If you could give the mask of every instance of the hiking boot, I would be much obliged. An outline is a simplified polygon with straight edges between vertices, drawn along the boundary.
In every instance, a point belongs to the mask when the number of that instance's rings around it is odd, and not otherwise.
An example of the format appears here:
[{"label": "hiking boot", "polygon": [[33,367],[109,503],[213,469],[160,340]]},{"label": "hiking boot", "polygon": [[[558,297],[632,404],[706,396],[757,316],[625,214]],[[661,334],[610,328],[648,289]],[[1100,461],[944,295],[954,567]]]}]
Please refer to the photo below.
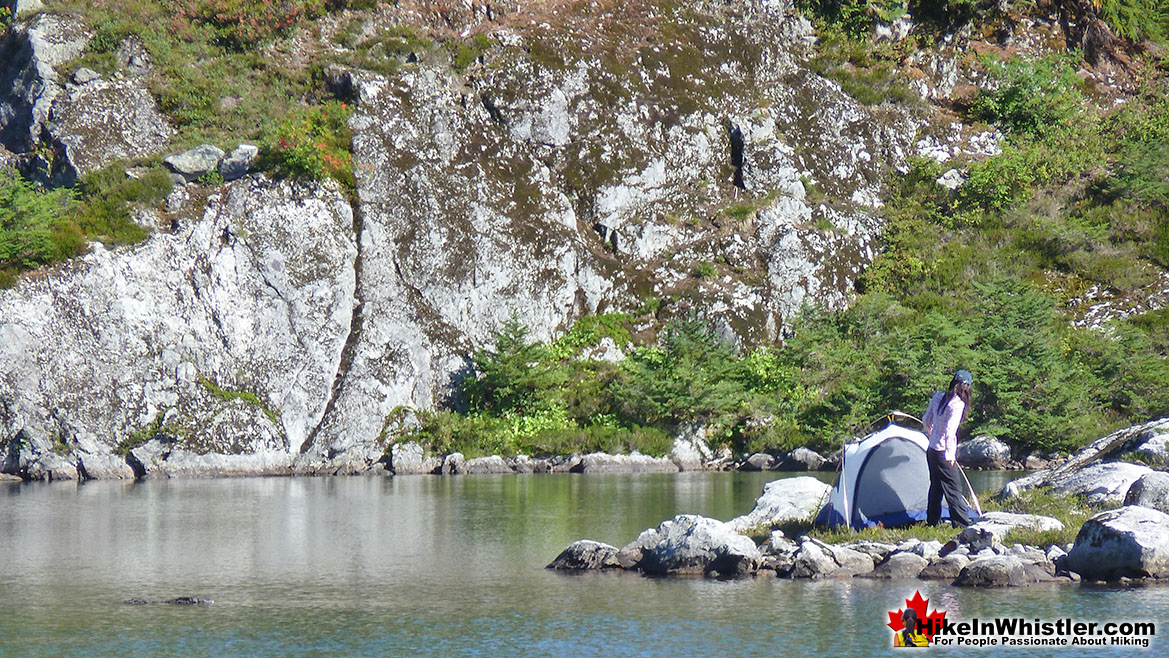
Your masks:
[{"label": "hiking boot", "polygon": [[942,546],[938,553],[939,557],[944,557],[957,549],[959,545],[956,539],[952,539]]}]

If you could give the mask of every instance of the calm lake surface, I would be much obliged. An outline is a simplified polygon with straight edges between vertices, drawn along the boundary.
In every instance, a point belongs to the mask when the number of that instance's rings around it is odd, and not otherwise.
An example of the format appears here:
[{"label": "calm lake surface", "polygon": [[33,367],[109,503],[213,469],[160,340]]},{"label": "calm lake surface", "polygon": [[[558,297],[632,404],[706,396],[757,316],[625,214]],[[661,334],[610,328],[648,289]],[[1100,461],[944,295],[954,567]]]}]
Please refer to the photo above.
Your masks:
[{"label": "calm lake surface", "polygon": [[[939,582],[850,579],[830,581],[655,579],[624,573],[561,574],[542,569],[570,542],[585,537],[621,546],[644,529],[682,512],[726,520],[749,511],[773,473],[686,473],[677,475],[562,475],[366,478],[286,478],[0,485],[0,655],[831,655],[864,655],[883,652],[892,642],[886,612],[900,608],[916,589],[952,618],[1007,616],[1107,621],[1150,620],[1169,624],[1169,586],[1135,589],[1053,586],[994,591],[958,589]],[[180,596],[213,598],[212,606],[122,605],[132,596],[157,601]],[[971,473],[977,491],[1000,486],[1010,474]],[[1097,655],[1101,651],[1027,650],[1031,655]],[[1169,645],[1154,638],[1152,656]],[[998,655],[1002,649],[967,652]]]}]

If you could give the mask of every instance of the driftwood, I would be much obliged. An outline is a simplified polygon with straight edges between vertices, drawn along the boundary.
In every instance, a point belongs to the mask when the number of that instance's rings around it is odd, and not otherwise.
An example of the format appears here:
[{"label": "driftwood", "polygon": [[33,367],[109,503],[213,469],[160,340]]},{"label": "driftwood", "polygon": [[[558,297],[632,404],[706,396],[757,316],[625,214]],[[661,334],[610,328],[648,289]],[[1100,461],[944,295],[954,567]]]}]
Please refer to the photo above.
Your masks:
[{"label": "driftwood", "polygon": [[1050,484],[1081,469],[1095,461],[1104,457],[1146,431],[1157,429],[1169,430],[1169,418],[1162,418],[1147,423],[1118,430],[1099,439],[1084,448],[1060,465],[1039,471],[1009,483],[997,494],[1000,499],[1010,498],[1027,490]]}]

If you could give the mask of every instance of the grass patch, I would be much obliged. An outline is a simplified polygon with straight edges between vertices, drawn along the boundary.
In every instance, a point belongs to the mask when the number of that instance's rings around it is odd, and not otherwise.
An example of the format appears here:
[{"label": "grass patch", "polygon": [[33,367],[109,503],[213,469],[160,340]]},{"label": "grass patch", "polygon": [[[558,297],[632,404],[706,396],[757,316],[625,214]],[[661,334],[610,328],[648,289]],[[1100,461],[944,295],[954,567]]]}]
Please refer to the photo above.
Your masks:
[{"label": "grass patch", "polygon": [[[1018,528],[1011,530],[1001,540],[1006,544],[1021,544],[1046,548],[1052,545],[1063,547],[1073,542],[1083,522],[1090,516],[1111,506],[1089,505],[1082,496],[1058,496],[1045,489],[1028,490],[1019,496],[1006,500],[997,500],[990,491],[979,496],[984,512],[996,511],[1047,516],[1058,519],[1064,526],[1064,530],[1043,532]],[[781,530],[789,539],[804,535],[831,544],[841,544],[864,540],[895,544],[911,539],[946,542],[954,538],[960,531],[947,523],[931,526],[921,523],[899,528],[873,527],[855,531],[843,526],[832,528],[816,526],[809,520],[787,522],[774,527],[764,526],[750,529],[746,534],[758,540],[765,539],[773,529]]]},{"label": "grass patch", "polygon": [[[804,535],[831,544],[838,544],[866,540],[895,544],[910,539],[919,539],[923,541],[935,540],[944,543],[954,538],[960,530],[952,527],[947,523],[932,527],[922,523],[902,528],[873,527],[855,531],[846,527],[828,528],[814,525],[809,521],[783,523],[776,528],[782,531],[786,537],[794,538]],[[762,528],[754,532],[753,536],[767,535],[772,528]]]},{"label": "grass patch", "polygon": [[279,419],[276,413],[267,407],[264,403],[256,394],[246,391],[235,391],[223,389],[214,382],[205,377],[199,377],[197,382],[202,386],[218,400],[229,403],[235,400],[240,400],[249,405],[257,407],[269,418],[274,425],[279,426]]},{"label": "grass patch", "polygon": [[1018,528],[1009,531],[1003,539],[1004,543],[1017,543],[1038,546],[1044,548],[1053,544],[1062,547],[1073,542],[1081,526],[1086,519],[1097,512],[1116,507],[1112,505],[1089,505],[1083,496],[1060,496],[1053,494],[1049,488],[1027,490],[1020,495],[1009,499],[1002,500],[988,496],[983,503],[984,511],[999,511],[1047,516],[1058,519],[1064,526],[1064,530],[1043,532]]},{"label": "grass patch", "polygon": [[123,457],[127,455],[133,450],[145,444],[151,440],[161,435],[176,437],[182,436],[183,432],[177,425],[164,425],[164,419],[168,410],[161,410],[156,415],[153,421],[149,424],[140,428],[127,437],[123,439],[114,447],[113,452]]},{"label": "grass patch", "polygon": [[700,279],[712,279],[716,277],[718,272],[714,262],[703,260],[694,265],[691,271],[692,275]]},{"label": "grass patch", "polygon": [[13,171],[0,171],[0,288],[15,285],[19,273],[68,259],[85,252],[88,241],[97,240],[109,246],[138,243],[147,237],[149,231],[134,221],[133,214],[137,208],[160,206],[171,189],[172,181],[159,166],[148,167],[133,177],[126,176],[127,162],[118,161],[103,169],[83,176],[76,189],[45,189],[24,179]]}]

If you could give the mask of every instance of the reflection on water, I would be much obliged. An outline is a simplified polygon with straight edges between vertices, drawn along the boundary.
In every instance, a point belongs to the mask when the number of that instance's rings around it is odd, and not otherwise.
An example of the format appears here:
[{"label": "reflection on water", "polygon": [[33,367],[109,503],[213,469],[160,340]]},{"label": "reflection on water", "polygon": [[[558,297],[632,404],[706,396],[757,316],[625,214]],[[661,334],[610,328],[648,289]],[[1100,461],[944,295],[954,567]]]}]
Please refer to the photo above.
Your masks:
[{"label": "reflection on water", "polygon": [[[0,654],[380,654],[591,655],[614,652],[645,655],[717,653],[862,655],[889,645],[886,611],[899,608],[916,589],[958,618],[1009,614],[1030,617],[1116,618],[1135,608],[1149,619],[1169,619],[1169,588],[1122,590],[1043,586],[1005,592],[959,590],[935,582],[880,582],[858,579],[805,582],[757,580],[650,579],[627,573],[557,574],[542,569],[567,543],[583,537],[620,545],[677,513],[694,513],[725,520],[749,511],[771,474],[688,473],[679,475],[511,476],[364,478],[290,478],[0,486]],[[134,596],[156,601],[184,594],[214,599],[212,607],[126,606],[120,602]],[[1011,476],[998,473],[971,473],[977,491],[996,489]]]}]

